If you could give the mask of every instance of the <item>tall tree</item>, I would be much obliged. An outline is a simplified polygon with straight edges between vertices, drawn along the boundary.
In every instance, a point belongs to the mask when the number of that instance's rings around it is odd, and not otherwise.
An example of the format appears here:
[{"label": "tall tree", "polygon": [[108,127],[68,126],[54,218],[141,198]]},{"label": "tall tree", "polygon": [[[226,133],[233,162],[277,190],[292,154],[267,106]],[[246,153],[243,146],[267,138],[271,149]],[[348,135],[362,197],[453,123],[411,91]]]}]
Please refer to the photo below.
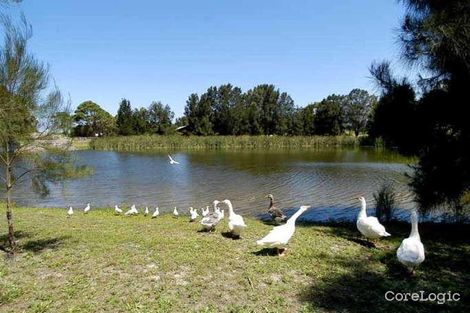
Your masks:
[{"label": "tall tree", "polygon": [[234,87],[230,84],[226,84],[218,87],[215,101],[213,105],[213,118],[214,132],[221,135],[227,135],[236,134],[235,129],[236,118],[233,113],[235,107],[241,103],[242,99],[242,92],[240,88]]},{"label": "tall tree", "polygon": [[201,95],[197,108],[197,117],[198,117],[197,121],[196,134],[205,136],[207,135],[211,135],[214,133],[213,126],[213,113],[212,109],[215,103],[217,90],[216,87],[210,87],[207,92]]},{"label": "tall tree", "polygon": [[[12,253],[16,251],[16,243],[14,233],[12,192],[20,180],[27,178],[31,178],[34,189],[43,193],[47,192],[46,181],[55,181],[71,175],[74,167],[66,160],[70,160],[63,154],[57,153],[61,149],[51,145],[51,137],[61,131],[55,118],[59,112],[67,111],[60,93],[56,88],[47,94],[49,80],[48,69],[44,64],[36,60],[29,51],[27,45],[32,33],[31,27],[23,18],[21,26],[17,27],[11,23],[10,19],[4,17],[2,22],[5,31],[4,42],[0,49],[0,162],[3,172],[0,176],[4,184],[6,199],[6,215],[8,227],[8,235],[7,240]],[[34,151],[49,151],[53,149],[56,153],[40,153]]]},{"label": "tall tree", "polygon": [[77,124],[75,128],[75,134],[79,136],[84,136],[109,135],[114,134],[115,130],[115,122],[113,117],[109,113],[104,110],[97,104],[91,101],[85,101],[78,106],[73,117],[75,123]]},{"label": "tall tree", "polygon": [[315,106],[314,104],[310,104],[308,105],[302,109],[301,114],[301,118],[303,131],[303,135],[314,135],[315,133],[314,121],[315,115]]},{"label": "tall tree", "polygon": [[319,135],[338,135],[342,133],[344,129],[344,105],[345,97],[343,96],[333,94],[324,99],[320,102],[315,105],[315,114],[314,123],[315,133]]},{"label": "tall tree", "polygon": [[60,130],[60,132],[64,135],[69,136],[73,135],[71,133],[73,122],[73,117],[70,113],[66,111],[61,111],[63,112],[57,112],[54,117],[54,122],[56,125],[55,127]]},{"label": "tall tree", "polygon": [[369,123],[369,135],[373,138],[382,138],[387,147],[396,148],[403,154],[416,154],[419,148],[418,142],[421,140],[417,132],[418,117],[416,113],[416,95],[414,90],[410,83],[405,78],[399,79],[395,78],[392,73],[388,62],[384,62],[379,64],[373,63],[370,69],[372,76],[376,78],[383,90],[383,92],[378,102],[374,107],[372,113],[372,118]]},{"label": "tall tree", "polygon": [[200,97],[196,94],[191,94],[187,101],[185,109],[185,115],[188,121],[188,131],[196,135],[213,135],[213,127],[212,106],[215,100],[216,94],[216,88],[212,86],[209,90]]},{"label": "tall tree", "polygon": [[133,124],[134,126],[133,114],[130,101],[126,99],[122,99],[118,110],[116,120],[116,124],[119,136],[120,135],[125,135],[123,136],[135,134],[134,133],[134,129]]},{"label": "tall tree", "polygon": [[149,113],[146,108],[141,108],[139,109],[135,108],[132,114],[132,129],[133,129],[132,133],[137,135],[141,134],[150,133],[151,131],[150,118]]},{"label": "tall tree", "polygon": [[196,131],[197,126],[198,122],[197,109],[199,101],[199,96],[194,93],[189,96],[185,106],[184,115],[186,118],[188,127],[187,128],[188,132],[193,133],[197,132]]},{"label": "tall tree", "polygon": [[416,199],[424,210],[447,204],[454,208],[458,216],[462,212],[463,206],[462,199],[464,194],[470,192],[470,155],[468,147],[470,143],[470,124],[468,120],[468,106],[469,102],[468,89],[470,85],[470,2],[466,0],[437,1],[433,0],[405,0],[408,10],[402,26],[401,39],[404,56],[410,62],[423,68],[431,76],[420,80],[425,92],[418,104],[417,111],[421,119],[422,128],[427,130],[421,138],[422,144],[418,153],[419,161],[415,169],[411,185],[416,195]]},{"label": "tall tree", "polygon": [[346,97],[344,102],[345,120],[345,128],[351,131],[355,134],[356,138],[360,133],[365,131],[370,113],[377,99],[374,95],[370,95],[366,90],[357,89],[353,89]]},{"label": "tall tree", "polygon": [[470,143],[470,123],[468,123],[468,88],[470,81],[470,2],[466,0],[437,1],[433,0],[404,0],[407,10],[400,36],[404,58],[409,62],[426,73],[427,77],[420,77],[419,85],[423,96],[416,101],[411,86],[405,82],[393,85],[388,65],[376,66],[372,71],[377,80],[383,87],[384,93],[375,112],[375,121],[382,103],[391,102],[401,105],[398,134],[391,134],[398,148],[406,152],[419,156],[410,184],[416,196],[416,200],[422,210],[429,210],[438,207],[448,206],[453,208],[458,216],[462,211],[464,194],[470,192],[470,155],[468,147]]},{"label": "tall tree", "polygon": [[164,105],[160,102],[152,102],[148,109],[149,122],[150,126],[151,132],[156,134],[165,135],[170,133],[172,129],[172,121],[174,117],[174,113],[168,105]]}]

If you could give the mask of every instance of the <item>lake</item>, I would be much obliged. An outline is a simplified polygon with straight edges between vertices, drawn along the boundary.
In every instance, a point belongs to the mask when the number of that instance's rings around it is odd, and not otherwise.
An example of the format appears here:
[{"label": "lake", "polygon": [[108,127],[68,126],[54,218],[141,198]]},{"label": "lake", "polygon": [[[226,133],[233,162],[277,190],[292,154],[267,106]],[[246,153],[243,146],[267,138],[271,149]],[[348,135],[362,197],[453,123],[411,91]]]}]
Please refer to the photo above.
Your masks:
[{"label": "lake", "polygon": [[78,162],[94,167],[94,173],[88,177],[52,185],[50,196],[42,198],[33,192],[29,182],[19,185],[14,194],[15,201],[22,206],[45,207],[69,207],[83,208],[89,201],[93,207],[113,207],[116,203],[125,207],[133,203],[140,207],[148,206],[152,209],[158,205],[161,210],[168,212],[176,206],[185,212],[192,206],[199,209],[211,204],[214,199],[231,199],[237,212],[259,217],[266,211],[269,203],[266,194],[271,193],[275,196],[276,205],[290,213],[301,205],[309,205],[313,207],[301,218],[316,221],[339,220],[353,220],[359,211],[359,202],[353,198],[364,194],[371,212],[374,206],[373,193],[385,182],[391,183],[395,188],[398,200],[398,216],[407,217],[406,210],[414,207],[412,195],[407,187],[407,180],[404,173],[410,170],[406,159],[393,152],[362,148],[358,149],[346,149],[279,151],[233,151],[207,150],[171,152],[173,157],[180,165],[169,165],[166,151],[147,153],[129,153],[91,150],[74,152]]}]

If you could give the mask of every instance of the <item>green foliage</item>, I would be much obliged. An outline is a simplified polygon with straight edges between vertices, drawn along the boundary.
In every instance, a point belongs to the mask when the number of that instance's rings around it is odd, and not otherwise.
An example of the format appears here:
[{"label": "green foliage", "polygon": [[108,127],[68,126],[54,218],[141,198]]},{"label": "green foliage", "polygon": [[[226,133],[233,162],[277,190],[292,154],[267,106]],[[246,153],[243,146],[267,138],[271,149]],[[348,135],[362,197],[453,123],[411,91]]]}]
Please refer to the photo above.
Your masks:
[{"label": "green foliage", "polygon": [[54,115],[53,120],[55,124],[55,128],[58,129],[59,133],[68,136],[72,135],[71,134],[73,123],[73,116],[67,111],[61,111],[63,112],[58,112]]},{"label": "green foliage", "polygon": [[143,108],[139,108],[139,109],[135,108],[132,114],[132,125],[133,129],[132,134],[139,134],[148,133],[150,130],[149,115],[147,109]]},{"label": "green foliage", "polygon": [[174,117],[174,113],[170,110],[172,109],[167,105],[164,106],[161,102],[152,102],[148,109],[148,120],[150,131],[152,134],[166,135],[170,134],[173,130],[172,123]]},{"label": "green foliage", "polygon": [[319,135],[337,135],[341,134],[344,130],[344,108],[345,96],[335,95],[330,95],[325,99],[318,103],[314,105],[315,111],[314,125],[315,133]]},{"label": "green foliage", "polygon": [[398,148],[401,153],[408,154],[413,154],[420,149],[419,144],[420,140],[417,129],[418,119],[416,108],[417,103],[414,89],[406,79],[399,80],[394,78],[388,62],[384,62],[379,64],[372,64],[370,71],[372,75],[383,89],[383,92],[377,104],[373,107],[372,116],[368,126],[369,130],[369,135],[373,138],[381,137],[387,147]]},{"label": "green foliage", "polygon": [[376,207],[375,206],[376,215],[379,220],[389,222],[392,220],[395,206],[396,204],[396,195],[393,186],[388,183],[384,183],[379,189],[373,196],[375,201]]},{"label": "green foliage", "polygon": [[451,209],[459,216],[463,209],[461,201],[462,197],[470,188],[470,153],[468,148],[470,141],[470,127],[468,121],[468,87],[470,83],[470,5],[467,0],[444,1],[422,0],[405,0],[407,11],[401,30],[400,36],[404,58],[410,63],[425,71],[429,77],[420,79],[418,83],[422,97],[417,100],[412,86],[404,79],[400,81],[393,78],[388,63],[373,66],[371,71],[383,89],[383,94],[374,112],[370,130],[371,136],[381,136],[387,146],[394,145],[404,153],[416,155],[419,159],[411,177],[410,185],[415,194],[415,198],[422,210],[427,211],[437,207]]},{"label": "green foliage", "polygon": [[85,137],[100,135],[98,136],[106,135],[110,135],[115,133],[115,122],[113,117],[109,113],[104,110],[97,104],[91,101],[85,101],[78,106],[74,114],[73,119],[76,124],[74,132],[76,136],[87,136]]},{"label": "green foliage", "polygon": [[241,89],[237,87],[234,87],[230,84],[220,86],[216,91],[216,94],[213,105],[213,123],[214,133],[221,135],[227,135],[238,134],[242,133],[237,129],[241,128],[239,124],[241,120],[235,113],[239,107],[243,105],[243,95]]},{"label": "green foliage", "polygon": [[315,134],[315,104],[310,104],[305,107],[299,110],[299,115],[297,120],[300,125],[300,130],[302,135],[311,135]]},{"label": "green foliage", "polygon": [[188,123],[188,129],[192,134],[199,135],[211,135],[213,132],[211,120],[211,115],[212,111],[211,106],[212,97],[214,92],[212,88],[209,88],[207,93],[200,97],[196,94],[191,94],[188,99],[185,109],[185,115],[187,119]]},{"label": "green foliage", "polygon": [[134,123],[132,115],[132,111],[130,101],[126,99],[122,99],[117,114],[116,121],[116,125],[118,130],[118,134],[126,136],[126,135],[130,135],[134,134],[134,126],[133,128]]},{"label": "green foliage", "polygon": [[365,131],[370,113],[372,108],[374,107],[377,100],[377,97],[373,95],[369,95],[367,91],[359,89],[353,89],[346,97],[344,105],[345,115],[345,128],[351,131],[355,134],[356,138],[360,133]]},{"label": "green foliage", "polygon": [[285,92],[281,93],[274,85],[259,85],[243,94],[240,88],[233,87],[230,83],[219,87],[211,87],[202,95],[193,94],[188,98],[185,110],[185,117],[188,125],[187,131],[195,135],[209,135],[213,134],[226,135],[303,135],[303,122],[298,119],[303,117],[295,108],[292,98]]},{"label": "green foliage", "polygon": [[55,88],[47,94],[49,79],[47,66],[38,61],[28,52],[27,45],[32,33],[31,27],[23,17],[22,25],[18,27],[12,24],[9,18],[3,17],[2,21],[5,31],[4,42],[0,49],[0,166],[3,170],[0,174],[5,192],[8,230],[8,242],[11,252],[15,252],[16,246],[14,235],[13,215],[11,194],[18,182],[24,178],[30,178],[36,189],[42,193],[47,193],[47,186],[45,182],[62,179],[66,175],[71,178],[74,168],[73,164],[66,162],[67,158],[53,158],[51,153],[39,153],[61,149],[50,144],[54,135],[62,131],[67,127],[66,118],[64,114],[67,110],[63,103],[63,99],[60,92]]},{"label": "green foliage", "polygon": [[148,108],[141,108],[132,110],[131,105],[129,100],[123,99],[121,102],[117,115],[116,121],[116,125],[118,129],[118,134],[127,136],[128,135],[151,134],[159,134],[164,135],[171,134],[174,130],[172,123],[172,119],[174,118],[174,114],[169,106],[156,101],[152,102]]}]

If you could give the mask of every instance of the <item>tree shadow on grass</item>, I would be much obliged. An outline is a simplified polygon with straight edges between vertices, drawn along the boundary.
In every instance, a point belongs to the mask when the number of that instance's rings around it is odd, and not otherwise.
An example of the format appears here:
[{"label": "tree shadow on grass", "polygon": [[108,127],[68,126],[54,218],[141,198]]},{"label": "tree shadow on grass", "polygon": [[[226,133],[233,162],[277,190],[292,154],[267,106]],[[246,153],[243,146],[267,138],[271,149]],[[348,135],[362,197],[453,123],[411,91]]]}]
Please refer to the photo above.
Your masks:
[{"label": "tree shadow on grass", "polygon": [[[4,235],[0,235],[0,251],[8,252],[7,245],[8,238],[8,234],[2,234]],[[31,237],[31,234],[27,232],[21,231],[15,231],[14,233],[14,237],[16,241],[23,238]]]},{"label": "tree shadow on grass", "polygon": [[[332,271],[319,280],[315,282],[301,294],[301,300],[310,304],[313,309],[324,309],[328,311],[361,312],[470,312],[470,304],[464,300],[470,297],[470,275],[468,271],[470,259],[469,239],[454,235],[456,231],[461,234],[459,229],[440,228],[436,226],[422,227],[422,237],[426,252],[426,259],[417,270],[416,277],[410,276],[408,272],[398,261],[396,257],[396,249],[400,243],[402,238],[408,236],[409,227],[401,227],[394,228],[397,238],[393,238],[391,243],[387,241],[389,248],[380,248],[354,255],[346,256],[337,255],[329,256],[325,254],[326,262],[331,265]],[[426,296],[430,293],[460,293],[461,301],[441,304],[435,301],[386,301],[385,294],[389,291],[396,293],[410,293],[424,291]],[[351,229],[338,229],[331,232],[342,233],[347,236]],[[333,270],[338,267],[342,270]]]},{"label": "tree shadow on grass", "polygon": [[27,251],[35,253],[39,253],[47,249],[56,249],[66,240],[70,238],[70,236],[59,236],[61,237],[48,238],[44,239],[30,240],[20,245],[20,249],[23,251]]}]

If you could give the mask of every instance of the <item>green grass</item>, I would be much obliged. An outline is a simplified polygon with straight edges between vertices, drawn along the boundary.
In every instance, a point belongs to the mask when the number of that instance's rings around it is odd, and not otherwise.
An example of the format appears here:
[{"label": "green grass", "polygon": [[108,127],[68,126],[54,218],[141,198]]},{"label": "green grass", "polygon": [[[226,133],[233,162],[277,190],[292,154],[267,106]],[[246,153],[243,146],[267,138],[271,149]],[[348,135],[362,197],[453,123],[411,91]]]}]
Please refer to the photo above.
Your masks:
[{"label": "green grass", "polygon": [[[255,242],[272,228],[259,220],[247,219],[248,227],[240,240],[232,240],[221,235],[227,230],[226,221],[212,234],[198,232],[200,224],[190,223],[186,217],[175,219],[166,214],[154,220],[143,216],[130,217],[114,216],[111,209],[91,211],[88,215],[78,212],[71,218],[66,218],[65,209],[47,209],[15,208],[14,215],[17,235],[20,251],[13,260],[6,258],[6,253],[0,251],[5,260],[0,261],[0,312],[333,312],[421,312],[438,310],[464,312],[470,309],[465,300],[441,305],[435,303],[387,302],[383,299],[386,290],[409,292],[423,290],[427,292],[459,292],[468,299],[470,246],[468,236],[460,238],[467,226],[421,225],[421,235],[427,251],[426,259],[414,278],[409,277],[396,261],[395,252],[402,238],[408,235],[409,225],[394,224],[388,228],[394,237],[379,242],[377,249],[368,247],[360,240],[353,225],[299,225],[286,255],[280,258],[256,246]],[[0,244],[5,238],[6,227],[4,206],[0,206]]]},{"label": "green grass", "polygon": [[80,138],[76,137],[78,138],[73,138],[72,143],[72,147],[76,150],[85,150],[90,149],[90,145],[91,139],[89,138]]},{"label": "green grass", "polygon": [[155,150],[163,148],[178,149],[219,149],[230,148],[247,149],[296,148],[344,147],[351,147],[358,146],[359,140],[352,136],[294,136],[292,137],[284,136],[186,136],[178,135],[168,136],[146,135],[138,136],[103,137],[91,139],[90,148],[98,150],[133,151],[146,151]]}]

